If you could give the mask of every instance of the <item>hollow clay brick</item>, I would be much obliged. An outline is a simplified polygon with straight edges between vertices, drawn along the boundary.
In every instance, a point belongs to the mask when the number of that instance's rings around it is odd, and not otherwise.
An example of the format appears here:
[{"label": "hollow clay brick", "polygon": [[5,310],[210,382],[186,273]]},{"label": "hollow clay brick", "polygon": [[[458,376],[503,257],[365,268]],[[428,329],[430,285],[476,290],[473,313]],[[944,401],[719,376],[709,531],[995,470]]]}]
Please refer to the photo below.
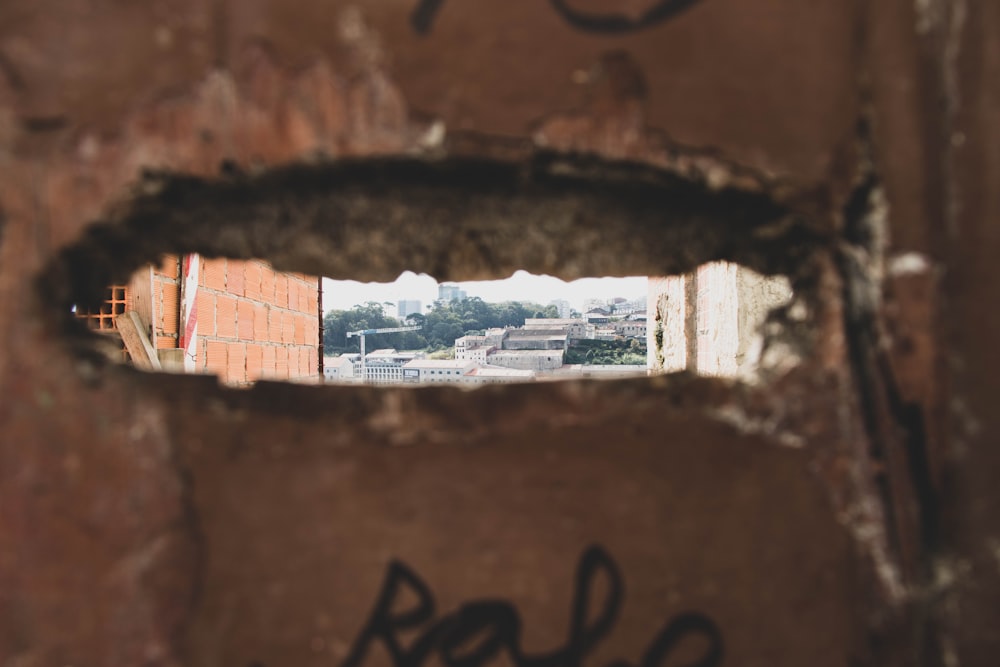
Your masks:
[{"label": "hollow clay brick", "polygon": [[237,300],[237,319],[238,339],[245,341],[253,340],[254,336],[254,314],[255,310],[254,303],[244,298]]},{"label": "hollow clay brick", "polygon": [[216,331],[218,336],[224,338],[236,338],[237,334],[237,302],[235,297],[227,295],[221,294],[216,297]]},{"label": "hollow clay brick", "polygon": [[227,260],[226,291],[236,296],[244,296],[245,276],[245,262],[238,260]]},{"label": "hollow clay brick", "polygon": [[215,323],[217,314],[217,300],[214,294],[206,290],[200,290],[197,296],[197,334],[200,336],[216,336],[216,331]]},{"label": "hollow clay brick", "polygon": [[246,347],[246,377],[248,381],[254,381],[260,378],[263,372],[263,351],[261,345],[257,344],[248,344]]},{"label": "hollow clay brick", "polygon": [[225,374],[223,377],[224,381],[231,383],[239,383],[247,381],[246,350],[246,345],[243,343],[231,342],[226,344],[227,350],[227,362]]},{"label": "hollow clay brick", "polygon": [[200,258],[200,263],[199,283],[210,289],[221,291],[226,291],[226,264],[227,260],[223,258],[212,259]]},{"label": "hollow clay brick", "polygon": [[207,350],[207,356],[205,366],[206,370],[221,376],[225,376],[227,372],[228,361],[227,352],[228,348],[226,343],[222,341],[206,340]]}]

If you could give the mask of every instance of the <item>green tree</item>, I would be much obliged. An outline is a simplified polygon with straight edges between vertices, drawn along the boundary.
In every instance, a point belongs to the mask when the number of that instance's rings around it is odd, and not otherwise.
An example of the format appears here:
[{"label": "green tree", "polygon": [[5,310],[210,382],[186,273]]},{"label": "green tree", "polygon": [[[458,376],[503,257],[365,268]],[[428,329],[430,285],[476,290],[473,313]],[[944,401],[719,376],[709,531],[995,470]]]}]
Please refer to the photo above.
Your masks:
[{"label": "green tree", "polygon": [[[330,310],[324,317],[324,352],[330,354],[349,352],[358,352],[360,348],[360,341],[358,337],[347,338],[346,334],[351,331],[369,329],[399,327],[399,321],[385,315],[380,304],[376,302],[369,302],[363,305],[357,305],[349,310]],[[366,337],[366,351],[387,347],[398,347],[406,349],[407,345],[413,345],[412,349],[422,349],[427,343],[421,336],[412,337],[418,332],[406,332],[390,334],[374,334]]]},{"label": "green tree", "polygon": [[565,363],[570,364],[599,365],[644,365],[646,361],[646,347],[642,341],[634,340],[617,340],[611,341],[589,340],[580,340],[573,344],[567,351],[565,357]]}]

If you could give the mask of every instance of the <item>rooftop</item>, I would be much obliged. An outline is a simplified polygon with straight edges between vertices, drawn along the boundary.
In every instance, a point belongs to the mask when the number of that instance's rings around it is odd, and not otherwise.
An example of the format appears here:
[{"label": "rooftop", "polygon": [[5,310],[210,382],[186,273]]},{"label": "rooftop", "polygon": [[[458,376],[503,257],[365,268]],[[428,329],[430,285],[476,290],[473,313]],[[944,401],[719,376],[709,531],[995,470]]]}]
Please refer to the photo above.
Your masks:
[{"label": "rooftop", "polygon": [[565,326],[584,324],[584,321],[580,318],[526,318],[524,328],[538,327]]},{"label": "rooftop", "polygon": [[560,355],[564,352],[561,348],[556,350],[498,350],[489,356],[500,355],[533,356],[549,356]]},{"label": "rooftop", "polygon": [[324,367],[329,368],[336,368],[353,365],[354,359],[345,355],[332,357],[330,356],[324,356]]},{"label": "rooftop", "polygon": [[468,360],[434,359],[414,359],[403,366],[407,368],[450,369],[462,369],[474,363]]},{"label": "rooftop", "polygon": [[521,370],[487,365],[475,368],[468,373],[467,376],[490,377],[516,377],[529,378],[534,376],[534,372],[529,370]]}]

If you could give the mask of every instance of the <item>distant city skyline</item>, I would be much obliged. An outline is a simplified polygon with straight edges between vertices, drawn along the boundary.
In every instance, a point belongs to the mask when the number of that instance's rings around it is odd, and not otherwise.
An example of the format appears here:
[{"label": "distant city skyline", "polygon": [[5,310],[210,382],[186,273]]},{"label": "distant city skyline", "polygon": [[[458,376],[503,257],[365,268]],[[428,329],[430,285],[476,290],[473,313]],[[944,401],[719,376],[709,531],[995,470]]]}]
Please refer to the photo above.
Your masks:
[{"label": "distant city skyline", "polygon": [[[528,301],[546,305],[555,300],[567,300],[575,310],[580,310],[588,298],[606,299],[623,297],[629,300],[645,296],[647,289],[647,278],[643,276],[584,278],[569,282],[545,275],[535,275],[522,270],[503,280],[454,282],[471,297],[479,297],[488,302]],[[339,281],[323,278],[323,313],[333,310],[347,310],[356,305],[371,301],[397,303],[403,300],[419,300],[424,310],[438,298],[438,281],[426,274],[416,274],[407,270],[392,283],[363,283],[356,281]]]}]

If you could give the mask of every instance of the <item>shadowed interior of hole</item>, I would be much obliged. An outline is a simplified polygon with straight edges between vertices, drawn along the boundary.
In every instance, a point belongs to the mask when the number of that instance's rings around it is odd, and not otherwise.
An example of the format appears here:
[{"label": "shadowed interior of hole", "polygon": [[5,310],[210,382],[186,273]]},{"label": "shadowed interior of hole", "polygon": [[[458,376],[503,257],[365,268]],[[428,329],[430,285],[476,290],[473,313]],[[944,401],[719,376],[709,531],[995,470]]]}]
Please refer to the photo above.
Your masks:
[{"label": "shadowed interior of hole", "polygon": [[[148,289],[151,312],[164,296],[155,292],[165,252],[176,258],[176,281],[191,273],[183,258],[201,257],[209,268],[220,262],[240,261],[275,269],[300,296],[316,275],[364,281],[390,280],[404,270],[426,272],[443,281],[499,278],[520,269],[572,279],[592,275],[694,276],[682,280],[685,304],[697,302],[700,265],[726,260],[725,279],[735,284],[741,271],[755,271],[765,276],[800,276],[809,256],[828,242],[815,224],[763,191],[715,189],[648,166],[603,161],[592,157],[539,155],[525,163],[509,163],[478,159],[374,159],[273,169],[254,176],[239,175],[213,180],[170,174],[147,175],[124,203],[88,227],[79,241],[66,249],[41,277],[41,296],[63,322],[73,319],[69,309],[100,310],[108,287],[131,282],[134,271],[152,273]],[[686,361],[680,367],[667,348],[654,341],[670,341],[671,309],[679,303],[676,283],[666,280],[657,302],[660,320],[651,314],[647,365],[657,370],[698,369],[698,350],[689,342],[706,334],[719,337],[685,313]],[[230,320],[236,321],[235,341],[247,342],[250,331],[237,329],[254,318],[229,318],[229,309],[251,307],[215,293],[227,332]],[[178,324],[213,311],[180,289]],[[282,344],[307,345],[308,327],[292,325],[293,339]],[[288,318],[313,316],[318,324],[320,310],[304,304]],[[319,369],[322,356],[317,349],[315,363],[301,352],[294,364]],[[178,330],[178,348],[183,350],[192,339],[183,328]],[[200,351],[188,349],[181,363],[190,366]],[[150,335],[153,357],[160,340]],[[215,344],[216,366],[222,348]],[[198,331],[208,326],[204,315]]]}]

